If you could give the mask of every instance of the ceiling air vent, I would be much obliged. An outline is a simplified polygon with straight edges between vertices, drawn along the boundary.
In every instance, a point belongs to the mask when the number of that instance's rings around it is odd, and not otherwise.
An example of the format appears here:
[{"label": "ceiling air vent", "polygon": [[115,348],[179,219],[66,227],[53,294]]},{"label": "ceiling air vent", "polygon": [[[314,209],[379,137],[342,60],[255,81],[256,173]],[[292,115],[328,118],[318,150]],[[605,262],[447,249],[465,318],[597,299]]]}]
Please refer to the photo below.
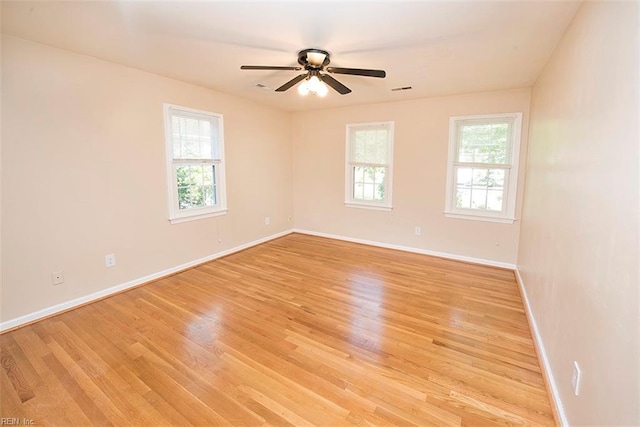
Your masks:
[{"label": "ceiling air vent", "polygon": [[410,90],[413,88],[410,86],[404,86],[406,87],[402,87],[392,88],[391,91],[401,91]]}]

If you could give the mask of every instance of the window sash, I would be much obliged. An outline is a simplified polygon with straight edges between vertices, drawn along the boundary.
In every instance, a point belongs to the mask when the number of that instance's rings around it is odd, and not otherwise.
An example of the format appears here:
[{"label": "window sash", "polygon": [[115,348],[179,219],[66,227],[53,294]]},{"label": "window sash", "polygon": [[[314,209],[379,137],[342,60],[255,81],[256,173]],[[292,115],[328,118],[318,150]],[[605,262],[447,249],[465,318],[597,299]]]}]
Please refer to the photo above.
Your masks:
[{"label": "window sash", "polygon": [[[468,167],[466,163],[454,166],[452,192],[452,211],[456,211],[474,214],[478,214],[491,216],[496,215],[506,216],[508,206],[507,203],[511,166],[497,165],[488,166],[485,164],[474,164],[476,167]],[[471,169],[471,171],[479,170],[496,171],[503,171],[504,175],[501,186],[492,186],[488,184],[473,183],[473,175],[471,180],[471,184],[465,185],[461,185],[459,181],[459,173],[460,169]],[[462,206],[458,206],[459,192],[461,188],[469,190],[469,207]],[[492,194],[495,196],[498,192],[502,203],[500,209],[488,209],[489,199]],[[474,191],[476,196],[484,194],[485,208],[477,208],[473,207],[474,201]]]},{"label": "window sash", "polygon": [[[384,204],[387,191],[387,177],[388,167],[385,165],[357,163],[351,165],[351,197],[353,201],[367,203]],[[382,170],[383,176],[379,181],[376,175],[377,170]],[[362,168],[361,180],[358,180],[356,169]],[[373,177],[369,176],[366,168],[373,169]],[[382,196],[375,197],[381,193]],[[370,197],[366,196],[370,193]]]},{"label": "window sash", "polygon": [[[216,208],[220,208],[219,187],[220,178],[219,180],[220,161],[212,161],[174,160],[172,168],[172,175],[174,185],[172,189],[174,195],[173,199],[174,207],[179,212],[190,212],[198,210]],[[207,166],[212,167],[212,178],[210,184],[203,182],[201,184],[195,183],[188,187],[181,188],[195,188],[200,187],[203,191],[208,188],[211,190],[212,202],[197,206],[182,207],[182,202],[186,199],[180,195],[181,186],[178,181],[178,168],[187,166]],[[207,199],[203,194],[202,198]]]},{"label": "window sash", "polygon": [[[170,106],[168,113],[171,143],[172,147],[172,158],[192,160],[199,159],[210,159],[221,160],[221,154],[219,137],[219,119],[215,116],[194,112],[181,110]],[[180,119],[196,121],[195,130],[198,133],[193,133],[195,127],[189,127],[188,123],[182,124],[182,122],[177,123],[177,127],[174,119]],[[194,151],[193,146],[198,146],[197,150],[198,154],[208,153],[208,156],[184,155],[190,151]],[[209,127],[208,137],[201,134],[203,123],[207,123]],[[203,147],[206,142],[207,146]]]}]

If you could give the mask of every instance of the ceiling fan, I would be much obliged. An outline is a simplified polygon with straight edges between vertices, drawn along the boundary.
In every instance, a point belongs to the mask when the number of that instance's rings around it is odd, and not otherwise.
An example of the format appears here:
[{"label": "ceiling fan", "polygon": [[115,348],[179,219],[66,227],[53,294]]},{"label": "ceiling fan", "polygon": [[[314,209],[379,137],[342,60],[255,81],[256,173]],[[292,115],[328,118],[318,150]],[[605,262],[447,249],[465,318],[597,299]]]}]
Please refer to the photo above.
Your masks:
[{"label": "ceiling fan", "polygon": [[298,53],[298,63],[302,66],[267,66],[245,65],[241,66],[241,70],[269,70],[298,71],[304,69],[305,73],[299,75],[277,88],[275,92],[283,92],[289,89],[301,81],[305,80],[299,87],[299,91],[303,96],[310,92],[321,96],[326,95],[327,89],[323,82],[335,90],[342,95],[348,94],[352,91],[327,73],[352,75],[382,78],[386,77],[386,72],[382,70],[350,68],[329,67],[330,59],[330,54],[326,51],[318,49],[304,49]]}]

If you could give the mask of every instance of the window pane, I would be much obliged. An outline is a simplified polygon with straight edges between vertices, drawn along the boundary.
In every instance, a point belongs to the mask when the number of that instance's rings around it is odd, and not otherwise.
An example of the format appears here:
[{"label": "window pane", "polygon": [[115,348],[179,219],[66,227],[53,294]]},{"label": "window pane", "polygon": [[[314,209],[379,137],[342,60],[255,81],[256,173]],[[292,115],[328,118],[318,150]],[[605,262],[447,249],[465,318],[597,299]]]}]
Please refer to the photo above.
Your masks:
[{"label": "window pane", "polygon": [[202,120],[199,124],[200,126],[199,132],[200,136],[200,148],[201,158],[206,159],[212,158],[212,143],[211,122]]},{"label": "window pane", "polygon": [[503,191],[489,190],[487,200],[487,210],[496,211],[502,211],[503,205]]},{"label": "window pane", "polygon": [[472,178],[472,168],[458,168],[457,173],[457,182],[460,187],[460,185],[471,186]]},{"label": "window pane", "polygon": [[375,188],[374,184],[364,184],[364,190],[363,199],[368,200],[373,200],[374,198],[374,192]]},{"label": "window pane", "polygon": [[356,166],[353,168],[354,172],[354,183],[363,183],[364,181],[365,167],[360,166]]},{"label": "window pane", "polygon": [[182,158],[182,146],[184,145],[182,128],[184,128],[184,122],[183,118],[176,116],[171,116],[171,134],[173,149],[173,158]]},{"label": "window pane", "polygon": [[359,183],[357,183],[354,185],[354,189],[353,198],[356,199],[363,199],[364,190],[363,188],[363,184]]},{"label": "window pane", "polygon": [[488,187],[498,188],[502,189],[504,187],[505,173],[505,169],[488,169]]},{"label": "window pane", "polygon": [[463,162],[505,164],[510,162],[510,152],[511,128],[510,123],[501,123],[463,124],[459,125],[458,132],[458,150],[457,161]]},{"label": "window pane", "polygon": [[474,187],[471,193],[471,209],[486,209],[487,190],[482,188],[478,188]]},{"label": "window pane", "polygon": [[460,188],[460,186],[457,190],[456,199],[456,207],[461,208],[471,208],[471,188]]},{"label": "window pane", "polygon": [[373,167],[365,167],[364,170],[364,182],[367,183],[374,183],[375,181],[375,168]]},{"label": "window pane", "polygon": [[202,188],[203,190],[204,206],[211,206],[215,204],[215,187],[213,186],[203,186]]},{"label": "window pane", "polygon": [[488,177],[488,170],[486,169],[481,169],[473,168],[472,171],[472,184],[475,188],[475,186],[480,186],[484,187],[487,185]]},{"label": "window pane", "polygon": [[186,165],[176,167],[178,198],[178,206],[180,210],[209,206],[216,205],[215,183],[215,166],[207,165]]},{"label": "window pane", "polygon": [[382,201],[385,199],[385,184],[386,168],[382,167],[377,167],[375,173],[375,179],[376,187],[375,200]]},{"label": "window pane", "polygon": [[199,123],[198,121],[193,119],[187,118],[185,121],[185,142],[183,146],[182,152],[183,158],[201,158],[200,153]]},{"label": "window pane", "polygon": [[463,162],[470,162],[470,163],[474,162],[474,150],[468,146],[464,147],[460,147],[458,157],[458,161]]}]

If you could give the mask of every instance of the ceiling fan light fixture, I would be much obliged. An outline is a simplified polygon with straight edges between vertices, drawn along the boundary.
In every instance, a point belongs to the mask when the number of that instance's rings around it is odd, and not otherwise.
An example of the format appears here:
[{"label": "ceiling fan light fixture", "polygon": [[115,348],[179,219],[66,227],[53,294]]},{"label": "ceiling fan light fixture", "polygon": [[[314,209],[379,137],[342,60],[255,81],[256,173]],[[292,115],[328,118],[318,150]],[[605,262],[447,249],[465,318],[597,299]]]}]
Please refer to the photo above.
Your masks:
[{"label": "ceiling fan light fixture", "polygon": [[312,75],[308,80],[308,82],[309,90],[314,93],[317,92],[318,89],[322,83],[321,82],[317,75]]},{"label": "ceiling fan light fixture", "polygon": [[312,75],[303,81],[298,87],[298,93],[303,96],[310,94],[317,95],[321,97],[325,97],[328,93],[328,88],[326,84],[316,75]]},{"label": "ceiling fan light fixture", "polygon": [[323,82],[319,82],[319,85],[317,89],[316,94],[321,97],[325,97],[328,93],[328,89],[326,84]]},{"label": "ceiling fan light fixture", "polygon": [[304,96],[308,95],[310,91],[309,87],[308,80],[304,80],[298,87],[298,93],[303,96]]}]

